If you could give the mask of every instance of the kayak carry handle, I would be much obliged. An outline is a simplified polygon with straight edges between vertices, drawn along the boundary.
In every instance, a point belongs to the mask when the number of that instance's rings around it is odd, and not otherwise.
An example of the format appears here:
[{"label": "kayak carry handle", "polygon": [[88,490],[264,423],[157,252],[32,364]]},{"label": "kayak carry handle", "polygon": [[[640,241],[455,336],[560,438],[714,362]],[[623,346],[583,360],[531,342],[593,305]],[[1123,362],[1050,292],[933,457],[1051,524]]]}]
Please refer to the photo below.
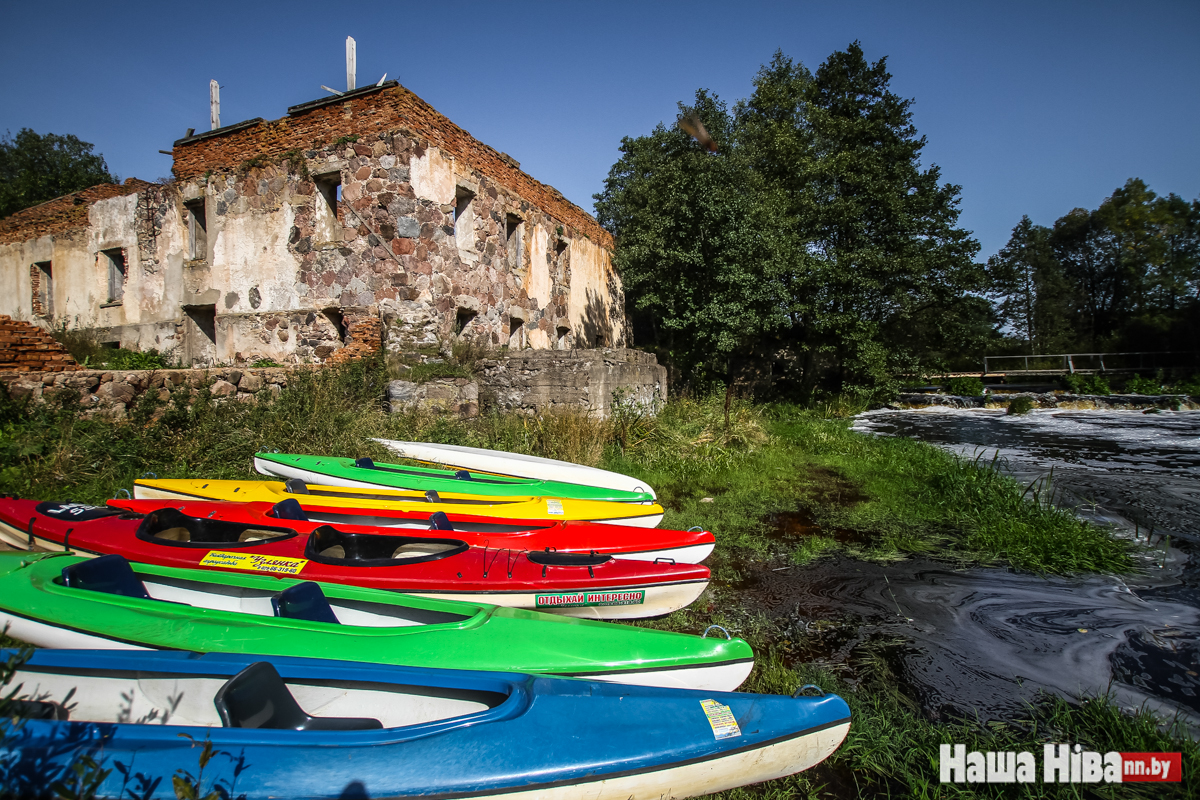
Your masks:
[{"label": "kayak carry handle", "polygon": [[669,557],[661,556],[655,558],[653,564],[665,563],[675,565],[676,563],[676,559]]},{"label": "kayak carry handle", "polygon": [[[806,684],[797,688],[792,695],[793,698],[798,698],[802,696],[814,696],[825,697],[825,692],[820,687],[812,684]],[[808,694],[808,690],[814,690],[818,694],[814,695]]]},{"label": "kayak carry handle", "polygon": [[142,473],[139,477],[139,479],[148,477],[152,479],[157,479],[157,473],[150,471]]},{"label": "kayak carry handle", "polygon": [[716,629],[722,632],[726,635],[727,640],[732,640],[732,636],[728,630],[722,626],[716,624],[708,626],[702,635],[702,638],[707,638],[708,633],[712,630]]},{"label": "kayak carry handle", "polygon": [[703,530],[702,526],[694,526],[688,529],[687,528],[687,532],[699,532],[703,531]]},{"label": "kayak carry handle", "polygon": [[118,499],[121,492],[124,492],[126,496],[126,499],[133,499],[131,493],[126,488],[121,488],[114,494],[113,499]]}]

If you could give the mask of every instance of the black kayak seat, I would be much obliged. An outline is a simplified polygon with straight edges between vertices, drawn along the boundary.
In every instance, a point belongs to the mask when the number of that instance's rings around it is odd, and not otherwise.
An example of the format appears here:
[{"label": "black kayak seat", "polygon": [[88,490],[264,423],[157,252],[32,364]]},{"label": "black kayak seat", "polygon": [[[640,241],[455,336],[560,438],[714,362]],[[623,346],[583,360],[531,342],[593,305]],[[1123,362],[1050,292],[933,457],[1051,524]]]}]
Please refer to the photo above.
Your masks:
[{"label": "black kayak seat", "polygon": [[467,470],[457,470],[455,473],[455,478],[461,480],[473,480],[470,474]]},{"label": "black kayak seat", "polygon": [[69,719],[69,710],[62,705],[54,702],[18,699],[9,701],[8,711],[13,716],[24,719],[55,721],[65,721]]},{"label": "black kayak seat", "polygon": [[367,457],[360,457],[355,460],[354,466],[358,468],[369,469],[375,469],[375,465],[372,459]]},{"label": "black kayak seat", "polygon": [[270,515],[279,519],[303,521],[308,521],[307,515],[297,500],[293,498],[287,498],[275,504],[271,510]]},{"label": "black kayak seat", "polygon": [[271,597],[271,601],[275,616],[277,617],[335,624],[340,624],[331,606],[317,583],[309,581],[297,584]]},{"label": "black kayak seat", "polygon": [[272,664],[264,661],[251,664],[225,683],[214,696],[214,704],[224,727],[239,728],[311,731],[342,731],[382,729],[381,721],[371,718],[350,718],[316,717],[309,715],[301,708]]},{"label": "black kayak seat", "polygon": [[453,526],[445,512],[439,511],[431,515],[429,519],[430,525],[430,530],[454,531]]},{"label": "black kayak seat", "polygon": [[291,478],[285,481],[285,491],[291,494],[310,494],[306,483],[302,479],[296,478]]},{"label": "black kayak seat", "polygon": [[102,592],[128,597],[148,600],[152,599],[142,582],[133,571],[128,561],[122,555],[110,554],[83,561],[64,568],[61,573],[62,584],[71,588]]}]

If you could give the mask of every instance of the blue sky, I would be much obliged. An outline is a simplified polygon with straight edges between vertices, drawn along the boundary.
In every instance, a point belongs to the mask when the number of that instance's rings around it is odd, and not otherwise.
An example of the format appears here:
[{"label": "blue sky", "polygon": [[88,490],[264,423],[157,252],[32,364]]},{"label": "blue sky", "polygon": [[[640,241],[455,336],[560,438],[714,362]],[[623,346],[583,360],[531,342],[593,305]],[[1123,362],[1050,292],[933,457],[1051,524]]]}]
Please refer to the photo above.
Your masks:
[{"label": "blue sky", "polygon": [[945,180],[963,185],[961,223],[981,241],[983,258],[1001,247],[1023,213],[1046,225],[1075,206],[1094,207],[1129,177],[1141,177],[1158,193],[1200,197],[1200,3],[1195,0],[1124,2],[747,2],[479,3],[457,0],[428,3],[263,3],[208,0],[204,3],[7,3],[0,38],[0,130],[73,133],[95,144],[116,174],[152,179],[168,174],[170,157],[158,154],[189,128],[207,129],[209,78],[222,83],[222,123],[283,116],[288,106],[326,95],[318,86],[344,87],[344,38],[357,39],[359,85],[388,73],[480,139],[520,160],[524,169],[588,210],[616,156],[621,136],[642,134],[675,116],[676,104],[705,87],[730,102],[749,94],[754,73],[777,49],[815,69],[828,54],[858,38],[871,60],[887,55],[895,92],[913,99],[917,129],[929,139],[924,161],[940,165]]}]

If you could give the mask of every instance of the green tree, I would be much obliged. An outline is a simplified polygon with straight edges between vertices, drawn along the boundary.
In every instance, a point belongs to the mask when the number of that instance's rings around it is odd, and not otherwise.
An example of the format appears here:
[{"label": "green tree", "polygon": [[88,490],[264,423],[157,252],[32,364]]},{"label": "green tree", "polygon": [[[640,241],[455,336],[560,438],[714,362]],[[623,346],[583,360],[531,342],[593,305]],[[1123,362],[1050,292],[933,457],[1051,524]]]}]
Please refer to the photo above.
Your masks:
[{"label": "green tree", "polygon": [[891,92],[885,58],[870,64],[857,41],[843,51],[834,52],[817,70],[808,89],[807,119],[816,152],[811,180],[806,182],[802,206],[813,214],[811,249],[820,254],[820,269],[809,278],[806,294],[814,301],[808,324],[797,334],[803,351],[811,356],[821,352],[832,354],[832,382],[815,370],[804,379],[803,394],[822,382],[837,390],[876,384],[899,365],[901,356],[920,357],[918,352],[897,350],[885,332],[939,313],[968,291],[983,288],[983,273],[973,261],[979,245],[957,226],[960,186],[940,183],[940,171],[936,165],[923,169],[920,160],[925,141],[912,124],[911,103]]},{"label": "green tree", "polygon": [[39,134],[25,127],[14,137],[0,137],[0,218],[57,197],[99,184],[118,182],[109,172],[102,156],[92,152],[94,146],[71,135]]},{"label": "green tree", "polygon": [[922,168],[919,158],[925,143],[912,126],[910,103],[890,91],[885,59],[868,64],[858,43],[830,56],[814,75],[779,52],[756,76],[754,93],[731,112],[700,91],[695,112],[712,133],[717,152],[711,156],[678,127],[657,129],[649,136],[623,139],[622,155],[596,199],[599,218],[617,238],[616,260],[633,307],[647,313],[651,336],[675,359],[687,352],[687,375],[708,357],[726,355],[732,365],[743,355],[792,351],[798,364],[799,393],[808,398],[815,390],[872,392],[886,384],[899,366],[911,367],[966,328],[977,329],[987,313],[980,303],[962,303],[966,292],[983,288],[983,271],[972,262],[979,246],[957,226],[959,187],[941,183],[938,167]]},{"label": "green tree", "polygon": [[1002,323],[1024,341],[1024,348],[1029,354],[1050,353],[1072,348],[1075,344],[1071,330],[1072,300],[1070,285],[1050,243],[1051,231],[1047,227],[1035,225],[1026,215],[1013,230],[1009,242],[994,256],[989,259],[987,267],[993,296],[997,301],[996,311]]},{"label": "green tree", "polygon": [[664,352],[674,371],[686,380],[716,374],[730,382],[739,356],[745,356],[764,336],[786,324],[786,295],[782,289],[786,224],[776,192],[751,167],[734,119],[720,100],[700,90],[692,108],[681,106],[680,120],[699,119],[718,149],[711,154],[677,124],[668,129],[660,124],[649,136],[622,139],[620,160],[612,167],[603,191],[595,196],[598,218],[617,237],[615,260],[632,306],[635,326],[647,331]]}]

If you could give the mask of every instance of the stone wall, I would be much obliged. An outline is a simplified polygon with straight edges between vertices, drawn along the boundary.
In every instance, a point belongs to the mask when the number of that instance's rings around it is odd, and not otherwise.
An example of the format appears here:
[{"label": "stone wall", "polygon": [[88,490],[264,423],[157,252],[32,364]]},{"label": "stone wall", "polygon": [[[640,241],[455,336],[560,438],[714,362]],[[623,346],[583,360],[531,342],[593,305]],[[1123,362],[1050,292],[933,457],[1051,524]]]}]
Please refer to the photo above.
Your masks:
[{"label": "stone wall", "polygon": [[477,363],[475,380],[449,379],[418,384],[408,381],[393,381],[389,386],[389,403],[397,410],[416,405],[472,416],[482,407],[533,414],[568,408],[603,417],[609,414],[614,393],[620,393],[628,401],[651,409],[667,395],[667,373],[652,354],[628,349],[605,349],[599,350],[551,351],[526,350],[506,357],[481,360]]},{"label": "stone wall", "polygon": [[[492,347],[560,349],[625,345],[624,293],[611,261],[612,240],[593,217],[521,170],[518,162],[475,139],[402,86],[393,82],[295,106],[279,121],[252,120],[180,139],[173,148],[175,181],[160,185],[136,181],[84,190],[0,221],[0,311],[42,325],[92,329],[101,341],[132,349],[154,349],[190,365],[238,364],[265,357],[283,364],[338,360],[343,349],[361,352],[362,340],[387,340],[389,350],[438,351],[463,338]],[[361,338],[352,333],[365,315],[377,320]]]},{"label": "stone wall", "polygon": [[207,386],[214,397],[247,401],[262,393],[277,395],[287,386],[291,375],[296,369],[310,369],[314,367],[237,368],[229,367],[209,369],[136,370],[79,370],[66,372],[0,372],[0,383],[12,397],[42,400],[58,391],[77,391],[86,414],[93,409],[120,417],[147,392],[154,392],[164,402],[181,389],[193,394]]}]

